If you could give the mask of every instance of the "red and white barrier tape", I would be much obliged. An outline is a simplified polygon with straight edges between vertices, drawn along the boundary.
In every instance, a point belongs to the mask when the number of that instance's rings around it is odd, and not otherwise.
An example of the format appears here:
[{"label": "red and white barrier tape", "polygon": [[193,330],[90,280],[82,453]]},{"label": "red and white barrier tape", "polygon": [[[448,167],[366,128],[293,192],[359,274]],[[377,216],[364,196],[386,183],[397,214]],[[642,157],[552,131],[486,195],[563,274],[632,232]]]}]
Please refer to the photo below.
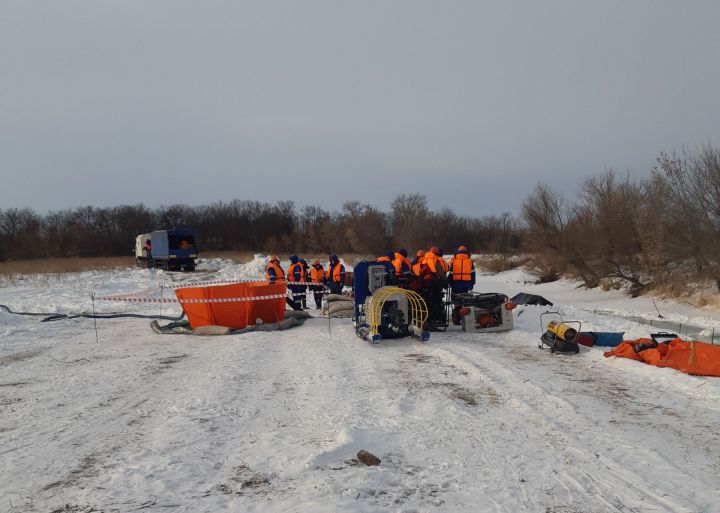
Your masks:
[{"label": "red and white barrier tape", "polygon": [[238,279],[219,280],[207,281],[201,281],[180,283],[166,284],[162,284],[163,288],[173,289],[193,287],[203,286],[210,285],[233,284],[239,283],[260,282],[265,282],[264,278],[240,278]]},{"label": "red and white barrier tape", "polygon": [[[181,283],[176,283],[169,285],[163,284],[162,286],[165,288],[173,289],[194,287],[210,285],[245,283],[256,282],[267,282],[262,278],[240,278],[242,279],[226,280],[204,281]],[[319,282],[285,282],[286,284],[297,285],[310,285],[321,286],[325,284]]]},{"label": "red and white barrier tape", "polygon": [[209,303],[229,303],[249,301],[255,301],[275,299],[284,299],[288,296],[284,294],[269,295],[248,297],[228,298],[211,298],[191,299],[187,298],[183,299],[169,298],[135,298],[124,296],[115,296],[97,297],[94,299],[101,301],[117,301],[128,302],[151,303],[175,303],[186,304]]}]

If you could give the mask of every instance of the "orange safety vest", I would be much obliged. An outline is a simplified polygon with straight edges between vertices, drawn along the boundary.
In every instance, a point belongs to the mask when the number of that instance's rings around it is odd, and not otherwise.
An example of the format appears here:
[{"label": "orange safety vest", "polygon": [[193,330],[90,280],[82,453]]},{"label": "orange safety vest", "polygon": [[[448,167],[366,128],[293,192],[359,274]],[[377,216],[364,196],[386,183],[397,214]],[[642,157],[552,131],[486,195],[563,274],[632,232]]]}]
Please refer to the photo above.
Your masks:
[{"label": "orange safety vest", "polygon": [[419,258],[418,259],[416,263],[417,264],[412,265],[412,271],[414,275],[419,276],[420,276],[421,272],[422,265],[426,263],[426,257],[424,256]]},{"label": "orange safety vest", "polygon": [[411,265],[409,260],[405,257],[399,253],[395,253],[395,258],[392,262],[395,269],[396,275],[401,276],[402,272],[403,263],[405,263],[408,269],[412,269],[412,265]]},{"label": "orange safety vest", "polygon": [[267,265],[265,273],[266,280],[270,282],[270,276],[268,270],[272,267],[275,271],[276,277],[276,281],[285,281],[285,275],[283,270],[278,263],[271,262]]},{"label": "orange safety vest", "polygon": [[474,266],[472,261],[468,255],[463,253],[460,253],[455,256],[451,262],[452,280],[455,281],[470,281],[472,278],[471,274]]},{"label": "orange safety vest", "polygon": [[320,283],[324,280],[325,276],[325,272],[321,265],[318,269],[314,266],[312,266],[310,271],[311,273],[311,281],[316,283]]},{"label": "orange safety vest", "polygon": [[432,252],[427,252],[424,259],[426,264],[427,264],[431,272],[435,273],[439,272],[437,270],[438,261],[440,258]]},{"label": "orange safety vest", "polygon": [[[292,264],[289,268],[287,274],[287,281],[294,283],[306,283],[306,273],[304,267],[299,261],[298,263]],[[298,282],[295,282],[294,273],[295,267],[300,267],[300,278]]]},{"label": "orange safety vest", "polygon": [[447,275],[447,273],[449,269],[449,267],[448,263],[443,256],[438,256],[437,259],[441,266]]},{"label": "orange safety vest", "polygon": [[332,282],[336,283],[340,283],[341,281],[341,268],[342,264],[338,262],[330,271],[331,272],[331,276],[330,277]]}]

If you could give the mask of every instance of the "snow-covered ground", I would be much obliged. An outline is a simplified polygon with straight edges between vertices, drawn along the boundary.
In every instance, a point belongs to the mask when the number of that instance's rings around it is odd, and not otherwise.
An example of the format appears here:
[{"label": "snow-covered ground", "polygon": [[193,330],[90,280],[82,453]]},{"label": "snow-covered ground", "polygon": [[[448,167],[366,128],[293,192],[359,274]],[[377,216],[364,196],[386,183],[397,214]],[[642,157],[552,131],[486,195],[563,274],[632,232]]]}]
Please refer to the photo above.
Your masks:
[{"label": "snow-covered ground", "polygon": [[[623,359],[604,359],[601,348],[582,348],[580,355],[553,355],[537,348],[540,307],[516,309],[516,331],[500,334],[433,333],[428,344],[408,337],[374,346],[355,337],[350,320],[310,319],[304,326],[283,332],[207,337],[155,334],[144,319],[98,320],[97,338],[91,318],[49,322],[0,312],[0,511],[96,511],[217,512],[465,511],[532,512],[720,512],[720,379],[689,376]],[[204,262],[198,274],[172,274],[137,269],[24,279],[0,287],[0,302],[16,310],[74,313],[91,310],[89,293],[159,295],[159,286],[182,280],[244,279],[262,275],[260,259],[241,266],[217,260]],[[588,330],[626,331],[629,338],[648,334],[648,327],[620,317],[596,313],[611,311],[621,315],[651,316],[655,309],[648,298],[629,299],[620,293],[577,289],[571,281],[531,286],[521,270],[479,277],[477,291],[538,293],[555,302],[569,318],[580,318]],[[720,314],[663,301],[657,304],[665,317],[710,327],[720,323]],[[97,312],[160,313],[159,305],[95,302]],[[375,453],[383,462],[375,468],[352,461],[360,448]],[[177,308],[165,304],[163,313],[177,314]]]}]

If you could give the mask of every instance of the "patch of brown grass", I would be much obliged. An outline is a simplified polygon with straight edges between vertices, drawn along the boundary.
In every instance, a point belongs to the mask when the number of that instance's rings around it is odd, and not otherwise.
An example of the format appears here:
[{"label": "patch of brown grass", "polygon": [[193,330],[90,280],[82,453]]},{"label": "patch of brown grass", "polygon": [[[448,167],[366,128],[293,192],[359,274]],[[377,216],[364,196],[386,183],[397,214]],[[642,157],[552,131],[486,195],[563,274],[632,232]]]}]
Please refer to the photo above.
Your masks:
[{"label": "patch of brown grass", "polygon": [[252,261],[254,256],[258,252],[248,251],[238,251],[229,250],[225,251],[201,251],[199,254],[199,258],[211,259],[216,258],[230,260],[237,263],[246,263]]},{"label": "patch of brown grass", "polygon": [[0,262],[0,275],[10,276],[15,275],[40,274],[58,274],[93,270],[97,270],[130,267],[135,265],[135,259],[130,256],[125,256],[121,257],[104,257],[82,258],[52,258],[28,260],[17,260]]},{"label": "patch of brown grass", "polygon": [[476,267],[485,272],[496,273],[502,272],[514,269],[524,265],[528,262],[528,258],[521,255],[501,255],[493,254],[491,255],[482,255],[475,258]]}]

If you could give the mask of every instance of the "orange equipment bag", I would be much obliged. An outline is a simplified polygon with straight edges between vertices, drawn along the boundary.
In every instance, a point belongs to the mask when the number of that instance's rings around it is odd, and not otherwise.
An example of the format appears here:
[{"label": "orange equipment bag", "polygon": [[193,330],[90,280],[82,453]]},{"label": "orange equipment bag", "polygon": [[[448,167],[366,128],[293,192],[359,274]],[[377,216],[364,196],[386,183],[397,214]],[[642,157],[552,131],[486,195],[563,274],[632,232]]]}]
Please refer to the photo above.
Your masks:
[{"label": "orange equipment bag", "polygon": [[679,338],[674,339],[667,343],[661,343],[654,347],[636,352],[636,346],[643,344],[647,345],[652,344],[653,340],[642,338],[635,341],[624,341],[618,346],[612,350],[604,353],[605,357],[615,356],[629,358],[660,367],[669,367],[692,375],[720,377],[720,346],[713,345],[697,341],[686,341]]}]

